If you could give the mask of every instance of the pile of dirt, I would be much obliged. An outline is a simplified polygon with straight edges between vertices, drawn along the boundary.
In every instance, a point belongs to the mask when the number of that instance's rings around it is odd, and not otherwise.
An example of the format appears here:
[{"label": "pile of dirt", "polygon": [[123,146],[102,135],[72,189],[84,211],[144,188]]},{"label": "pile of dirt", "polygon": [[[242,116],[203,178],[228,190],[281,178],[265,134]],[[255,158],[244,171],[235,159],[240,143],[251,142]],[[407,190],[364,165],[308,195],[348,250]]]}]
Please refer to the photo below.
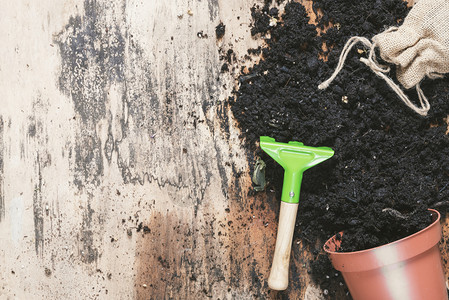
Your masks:
[{"label": "pile of dirt", "polygon": [[[309,18],[303,6],[296,2],[288,2],[283,12],[273,9],[268,0],[263,7],[254,7],[251,12],[254,19],[252,31],[256,38],[264,36],[267,46],[261,49],[263,59],[246,73],[240,76],[239,86],[230,100],[234,116],[238,120],[251,159],[256,160],[259,155],[267,164],[266,172],[269,185],[281,196],[283,169],[258,148],[259,137],[265,135],[273,137],[282,142],[295,140],[311,146],[329,146],[335,150],[335,157],[307,171],[304,176],[301,194],[297,236],[313,248],[341,230],[345,230],[342,247],[344,251],[361,250],[381,245],[404,237],[425,227],[431,222],[427,208],[435,208],[442,212],[448,208],[449,186],[449,141],[446,120],[449,109],[449,78],[423,81],[422,88],[432,105],[427,118],[421,117],[406,107],[396,95],[358,59],[367,53],[361,44],[352,51],[342,72],[327,90],[321,91],[316,87],[333,72],[344,44],[350,37],[356,35],[370,38],[390,26],[400,24],[409,10],[402,0],[373,1],[369,0],[314,0],[314,12],[322,16],[318,19],[318,28],[329,28],[322,36],[317,35],[316,26],[308,24]],[[332,282],[328,273],[331,269],[320,251],[316,248],[316,263],[312,268],[316,280],[332,294]],[[414,101],[418,101],[414,91],[406,94]],[[249,55],[256,55],[260,51],[249,50]],[[322,50],[325,43],[329,52]],[[396,78],[393,70],[389,76]],[[327,57],[327,62],[320,58]]]}]

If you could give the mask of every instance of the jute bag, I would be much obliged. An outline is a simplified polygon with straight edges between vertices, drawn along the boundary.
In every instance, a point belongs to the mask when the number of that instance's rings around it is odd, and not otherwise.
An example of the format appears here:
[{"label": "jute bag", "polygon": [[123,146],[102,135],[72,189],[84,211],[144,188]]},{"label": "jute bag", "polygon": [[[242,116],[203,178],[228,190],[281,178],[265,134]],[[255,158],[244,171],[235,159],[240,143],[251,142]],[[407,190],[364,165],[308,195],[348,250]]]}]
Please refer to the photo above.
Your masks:
[{"label": "jute bag", "polygon": [[[354,45],[360,42],[370,49],[368,57],[359,59],[364,63],[377,75],[385,80],[388,85],[393,89],[404,102],[408,106],[420,115],[425,116],[430,108],[430,104],[420,88],[420,83],[426,76],[431,79],[440,78],[449,71],[449,0],[420,0],[413,7],[400,27],[392,27],[372,38],[372,42],[363,37],[351,37],[341,52],[339,63],[331,77],[319,85],[319,89],[326,89],[341,70],[349,52]],[[374,49],[378,47],[381,58],[387,62],[396,65],[396,72],[398,80],[404,88],[409,89],[415,86],[421,106],[419,107],[412,103],[402,90],[387,74],[391,68],[381,65],[377,62]]]}]

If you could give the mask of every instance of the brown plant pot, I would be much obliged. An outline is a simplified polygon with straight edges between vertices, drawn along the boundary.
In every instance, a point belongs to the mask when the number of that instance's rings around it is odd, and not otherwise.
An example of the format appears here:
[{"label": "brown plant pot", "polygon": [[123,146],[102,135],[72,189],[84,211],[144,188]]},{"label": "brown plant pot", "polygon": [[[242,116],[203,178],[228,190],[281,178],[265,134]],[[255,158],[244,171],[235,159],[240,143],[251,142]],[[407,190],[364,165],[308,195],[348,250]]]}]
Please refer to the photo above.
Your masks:
[{"label": "brown plant pot", "polygon": [[400,300],[447,300],[448,297],[438,243],[442,237],[439,211],[429,209],[432,215],[432,224],[420,231],[407,237],[391,243],[362,251],[348,252],[336,252],[342,241],[335,235],[324,244],[324,249],[329,255],[335,269],[340,270],[354,300],[386,300],[391,299]]}]

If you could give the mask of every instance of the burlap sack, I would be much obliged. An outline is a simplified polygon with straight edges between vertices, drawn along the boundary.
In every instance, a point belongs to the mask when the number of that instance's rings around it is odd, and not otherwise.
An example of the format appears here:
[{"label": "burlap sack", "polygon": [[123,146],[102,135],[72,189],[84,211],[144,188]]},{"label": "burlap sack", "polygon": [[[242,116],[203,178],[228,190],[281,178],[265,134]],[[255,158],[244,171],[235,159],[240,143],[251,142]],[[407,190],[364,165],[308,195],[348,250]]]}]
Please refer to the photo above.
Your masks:
[{"label": "burlap sack", "polygon": [[[363,37],[352,37],[345,46],[340,56],[340,61],[336,69],[330,78],[319,85],[320,90],[327,88],[342,68],[349,52],[354,45],[360,42],[371,49],[368,58],[359,59],[372,69],[375,74],[384,79],[389,86],[395,91],[405,104],[421,115],[425,116],[430,108],[429,102],[420,88],[420,83],[426,76],[432,79],[439,78],[449,71],[449,0],[418,0],[415,4],[400,27],[393,27],[373,37],[372,42]],[[421,108],[411,102],[397,84],[388,77],[389,67],[380,65],[375,58],[374,48],[378,47],[382,59],[397,66],[396,72],[398,81],[407,89],[415,87],[418,94]]]},{"label": "burlap sack", "polygon": [[397,80],[407,89],[414,87],[426,76],[433,78],[437,77],[449,72],[449,0],[420,0],[413,7],[404,21],[403,25],[393,30],[376,35],[372,40],[379,49],[382,59],[390,63],[397,65]]}]

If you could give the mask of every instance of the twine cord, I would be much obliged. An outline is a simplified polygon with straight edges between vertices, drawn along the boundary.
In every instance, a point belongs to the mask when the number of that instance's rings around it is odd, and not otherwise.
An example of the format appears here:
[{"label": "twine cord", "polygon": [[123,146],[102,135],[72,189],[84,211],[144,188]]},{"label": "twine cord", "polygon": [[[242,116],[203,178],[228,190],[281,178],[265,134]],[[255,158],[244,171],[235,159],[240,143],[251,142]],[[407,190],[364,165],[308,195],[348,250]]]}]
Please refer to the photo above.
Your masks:
[{"label": "twine cord", "polygon": [[[338,64],[333,73],[328,79],[320,84],[318,88],[323,90],[329,87],[329,86],[343,68],[348,55],[351,50],[356,44],[361,43],[370,49],[368,54],[368,58],[360,58],[360,61],[369,67],[378,77],[382,78],[407,106],[422,116],[426,116],[430,108],[429,102],[427,98],[424,94],[419,83],[415,86],[421,106],[420,108],[410,101],[410,100],[400,87],[391,78],[386,75],[391,69],[387,66],[380,65],[377,61],[375,53],[376,44],[363,37],[354,36],[349,39],[345,45],[340,55]],[[397,30],[397,28],[393,27],[385,32],[389,32]],[[432,74],[434,78],[441,76],[440,74]]]}]

